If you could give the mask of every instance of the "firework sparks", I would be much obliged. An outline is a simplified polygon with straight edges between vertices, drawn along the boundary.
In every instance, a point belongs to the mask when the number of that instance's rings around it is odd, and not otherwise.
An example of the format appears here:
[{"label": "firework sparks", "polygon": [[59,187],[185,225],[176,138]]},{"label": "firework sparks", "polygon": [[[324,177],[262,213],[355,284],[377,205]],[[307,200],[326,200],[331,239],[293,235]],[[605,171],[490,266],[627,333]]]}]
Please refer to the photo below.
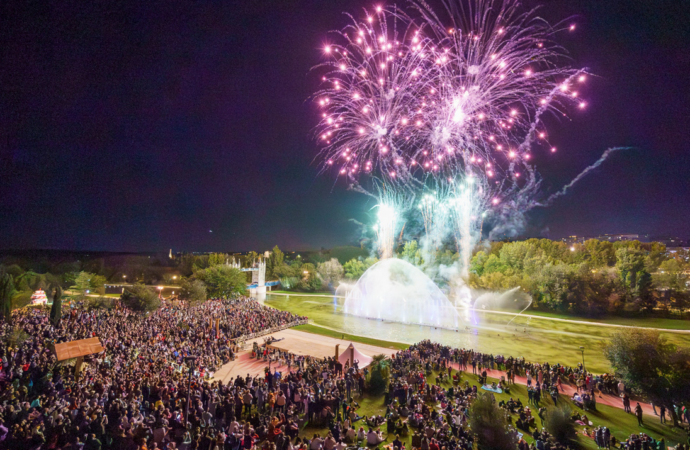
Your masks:
[{"label": "firework sparks", "polygon": [[[570,24],[553,26],[536,15],[536,11],[523,9],[518,0],[474,0],[470,3],[444,1],[445,8],[435,12],[422,0],[411,0],[405,10],[397,7],[377,7],[358,18],[348,14],[351,22],[324,47],[325,62],[315,69],[323,70],[322,87],[314,96],[321,115],[317,130],[324,170],[332,170],[356,184],[362,177],[379,179],[393,192],[407,191],[414,196],[431,178],[439,197],[423,197],[419,207],[429,242],[440,243],[439,230],[452,229],[465,266],[461,272],[466,275],[471,249],[481,233],[482,220],[511,221],[511,214],[529,210],[539,190],[539,179],[531,163],[534,152],[556,153],[543,119],[550,114],[560,117],[586,107],[581,91],[588,72],[565,65],[564,50],[556,43],[557,32],[572,30]],[[379,240],[381,254],[388,254],[390,245]],[[380,212],[388,209],[380,202]],[[379,216],[379,229],[385,221]]]}]

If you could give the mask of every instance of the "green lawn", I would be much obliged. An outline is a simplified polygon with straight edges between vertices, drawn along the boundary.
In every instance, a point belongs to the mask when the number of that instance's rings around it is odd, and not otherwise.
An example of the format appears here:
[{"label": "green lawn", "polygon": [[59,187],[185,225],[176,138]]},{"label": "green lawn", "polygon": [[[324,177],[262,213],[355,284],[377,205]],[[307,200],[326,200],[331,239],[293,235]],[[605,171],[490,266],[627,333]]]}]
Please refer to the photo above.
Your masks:
[{"label": "green lawn", "polygon": [[[601,425],[608,427],[617,439],[625,439],[632,433],[644,432],[656,439],[665,438],[667,445],[671,446],[687,440],[687,434],[681,429],[673,428],[672,426],[660,424],[658,417],[645,416],[645,426],[638,427],[635,415],[625,413],[622,409],[598,404],[596,411],[590,410],[584,412],[594,424],[592,428]],[[385,415],[386,407],[383,396],[373,396],[366,394],[360,397],[354,397],[360,406],[359,415]],[[519,398],[524,405],[528,405],[528,399],[526,386],[518,385],[512,385],[510,394],[495,394],[497,401]],[[578,426],[578,435],[577,442],[581,448],[595,450],[596,446],[593,440],[582,435],[583,427]],[[328,429],[321,427],[314,427],[307,424],[300,434],[304,437],[312,438],[314,433],[318,433],[322,436],[326,436]],[[470,373],[462,373],[461,381],[463,385],[466,379],[471,385],[478,385],[477,377]],[[562,395],[558,401],[567,403],[573,411],[582,414],[582,410],[572,403],[567,397]],[[548,407],[553,405],[551,398],[542,398],[541,405]],[[407,448],[411,448],[411,436],[401,437]],[[427,377],[430,383],[435,383],[436,372]],[[362,420],[356,423],[355,430],[362,426],[366,426]],[[531,436],[525,433],[524,437],[529,443],[533,442]],[[541,421],[537,416],[535,420],[537,427],[541,428]],[[387,438],[386,442],[392,442],[396,437],[392,435]],[[450,382],[444,382],[443,386],[447,388],[451,386]],[[513,424],[517,418],[517,414],[513,418]],[[385,423],[381,428],[385,431]],[[534,411],[535,416],[538,411]]]},{"label": "green lawn", "polygon": [[[621,317],[617,316],[609,316],[602,318],[589,318],[543,311],[528,309],[524,314],[544,317],[547,318],[554,318],[568,320],[583,321],[595,323],[640,327],[656,328],[672,330],[690,330],[690,320],[671,319],[654,317],[646,318]],[[690,315],[687,316],[690,319]]]},{"label": "green lawn", "polygon": [[[585,366],[596,373],[608,372],[610,367],[602,352],[602,345],[621,328],[545,320],[518,316],[508,325],[513,316],[478,312],[465,323],[457,332],[424,326],[375,321],[347,315],[341,312],[340,300],[329,297],[308,296],[291,294],[290,296],[269,294],[264,302],[268,305],[309,317],[311,323],[327,329],[315,328],[310,331],[322,334],[332,332],[353,335],[352,340],[356,340],[360,337],[389,342],[411,344],[428,339],[458,348],[472,348],[481,352],[522,357],[534,362],[558,362],[573,366],[583,361],[580,346],[585,346]],[[671,342],[682,347],[690,347],[690,333],[663,332],[664,336]]]},{"label": "green lawn", "polygon": [[268,291],[267,295],[274,294],[284,294],[293,296],[326,296],[331,297],[334,295],[332,292],[328,291],[308,293],[306,292],[300,292],[281,290]]}]

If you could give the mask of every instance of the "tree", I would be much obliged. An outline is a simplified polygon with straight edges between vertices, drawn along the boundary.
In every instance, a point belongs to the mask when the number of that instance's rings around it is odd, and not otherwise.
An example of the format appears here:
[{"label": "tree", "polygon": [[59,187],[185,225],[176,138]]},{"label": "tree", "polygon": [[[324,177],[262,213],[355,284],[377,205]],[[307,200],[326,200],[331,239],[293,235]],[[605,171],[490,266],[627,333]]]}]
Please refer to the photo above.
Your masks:
[{"label": "tree", "polygon": [[372,361],[370,365],[369,386],[370,393],[377,395],[383,393],[388,385],[390,375],[389,362],[384,354],[381,354],[372,356]]},{"label": "tree", "polygon": [[325,284],[334,284],[339,281],[342,277],[344,273],[344,268],[340,263],[337,258],[331,258],[330,260],[322,263],[318,263],[317,271],[319,275],[322,279]]},{"label": "tree", "polygon": [[57,327],[60,321],[62,313],[61,303],[61,299],[63,291],[61,286],[57,285],[53,291],[53,299],[50,316],[50,319],[54,326]]},{"label": "tree", "polygon": [[684,272],[684,268],[682,263],[676,259],[669,259],[662,262],[659,267],[659,271],[653,275],[653,282],[656,287],[666,289],[681,290],[685,289],[688,278]]},{"label": "tree", "polygon": [[13,276],[5,272],[0,279],[0,313],[7,323],[11,323],[12,300],[16,292],[14,284]]},{"label": "tree", "polygon": [[505,415],[506,414],[498,405],[492,393],[486,392],[479,392],[476,398],[471,405],[469,415],[469,423],[472,430],[476,433],[478,446],[479,450],[515,450],[517,447],[517,438],[513,433],[509,433],[508,424]]},{"label": "tree", "polygon": [[258,253],[254,251],[249,251],[246,258],[248,267],[252,267],[255,262],[257,262],[257,261],[259,257]]},{"label": "tree", "polygon": [[129,287],[125,288],[125,292],[122,294],[121,299],[126,306],[135,311],[141,311],[146,312],[153,311],[161,307],[161,302],[158,296],[153,290],[140,283],[137,283]]},{"label": "tree", "polygon": [[92,274],[90,280],[90,290],[95,293],[102,295],[106,294],[105,293],[105,285],[107,280],[104,276],[96,274]]},{"label": "tree", "polygon": [[214,267],[214,266],[226,264],[227,261],[229,257],[227,254],[221,253],[213,253],[209,255],[208,260],[208,266],[210,267]]},{"label": "tree", "polygon": [[271,278],[280,277],[275,273],[275,269],[283,265],[284,261],[284,255],[277,245],[275,245],[267,261],[266,268],[266,273],[267,277],[273,277]]},{"label": "tree", "polygon": [[472,258],[470,264],[470,272],[480,276],[484,273],[484,265],[488,257],[485,251],[478,251]]},{"label": "tree", "polygon": [[637,285],[637,276],[638,272],[643,271],[645,259],[644,253],[640,250],[632,247],[621,247],[616,252],[616,266],[623,281],[630,289],[636,289]]},{"label": "tree", "polygon": [[300,276],[300,280],[296,286],[297,290],[308,292],[313,292],[321,289],[323,284],[322,280],[318,275],[315,266],[311,263],[305,263],[300,265],[298,271]]},{"label": "tree", "polygon": [[228,298],[234,294],[244,294],[246,291],[247,280],[245,274],[238,269],[222,265],[196,271],[194,275],[196,279],[203,281],[206,286],[208,294],[214,298]]},{"label": "tree", "polygon": [[512,274],[512,270],[510,270],[509,266],[503,261],[498,257],[494,254],[490,254],[484,264],[484,268],[483,273],[485,274],[498,272],[499,273],[508,274]]},{"label": "tree", "polygon": [[664,405],[671,414],[675,425],[678,419],[673,405],[688,403],[690,398],[690,350],[677,348],[674,344],[668,342],[658,331],[630,329],[619,332],[613,335],[605,346],[605,355],[620,378],[624,381],[627,387],[642,394],[656,405]]},{"label": "tree", "polygon": [[181,298],[188,300],[192,304],[201,303],[207,300],[207,289],[205,284],[201,280],[195,279],[192,280],[188,279],[183,279],[181,285],[181,289],[180,294]]},{"label": "tree", "polygon": [[645,270],[648,272],[655,272],[660,266],[667,258],[666,251],[666,246],[659,242],[652,242],[648,244],[645,244],[649,246],[649,249],[645,259]]},{"label": "tree", "polygon": [[569,406],[563,403],[560,407],[556,406],[549,408],[546,412],[544,423],[544,426],[557,442],[566,445],[570,443],[576,438],[577,434],[574,423],[572,419],[572,412]]},{"label": "tree", "polygon": [[355,280],[359,279],[366,269],[365,269],[363,261],[356,259],[351,259],[350,261],[346,262],[344,266],[345,277],[351,280]]},{"label": "tree", "polygon": [[418,244],[417,240],[413,240],[405,243],[404,247],[401,253],[400,257],[405,260],[416,266],[420,266],[424,264],[424,261],[420,250]]},{"label": "tree", "polygon": [[92,274],[82,271],[77,276],[74,281],[74,285],[70,287],[73,291],[77,291],[82,299],[91,288],[91,282]]},{"label": "tree", "polygon": [[363,260],[361,259],[353,259],[344,264],[344,269],[346,278],[353,280],[359,279],[367,269],[376,263],[378,259],[374,257],[370,257]]},{"label": "tree", "polygon": [[602,241],[595,239],[590,239],[584,242],[585,250],[589,255],[591,266],[595,268],[611,266],[615,264],[616,258],[612,243],[608,241]]}]

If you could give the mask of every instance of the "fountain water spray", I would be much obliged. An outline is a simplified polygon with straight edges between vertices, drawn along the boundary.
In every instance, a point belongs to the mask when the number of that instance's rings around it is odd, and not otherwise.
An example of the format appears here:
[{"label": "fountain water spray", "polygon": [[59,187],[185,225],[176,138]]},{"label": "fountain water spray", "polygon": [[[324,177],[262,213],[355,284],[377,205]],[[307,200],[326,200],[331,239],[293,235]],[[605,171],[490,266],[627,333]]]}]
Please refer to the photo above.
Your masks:
[{"label": "fountain water spray", "polygon": [[394,205],[385,203],[377,205],[378,210],[377,213],[378,222],[376,228],[378,240],[378,247],[381,260],[382,259],[390,258],[393,256],[393,252],[398,220],[398,213]]}]

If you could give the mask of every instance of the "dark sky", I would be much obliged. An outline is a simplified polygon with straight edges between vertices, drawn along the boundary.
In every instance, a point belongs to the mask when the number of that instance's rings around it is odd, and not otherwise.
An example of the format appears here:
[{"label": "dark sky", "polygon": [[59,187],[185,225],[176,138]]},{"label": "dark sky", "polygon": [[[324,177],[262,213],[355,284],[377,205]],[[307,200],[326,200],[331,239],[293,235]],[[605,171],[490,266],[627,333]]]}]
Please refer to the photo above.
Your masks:
[{"label": "dark sky", "polygon": [[[175,250],[193,251],[267,249],[277,244],[285,248],[308,249],[351,242],[359,232],[349,219],[365,220],[370,203],[327,175],[319,176],[314,158],[318,148],[310,138],[316,111],[306,100],[318,83],[308,69],[319,62],[327,31],[346,25],[342,11],[356,12],[374,3],[359,1],[246,0],[240,1],[14,1],[0,3],[0,247],[130,251]],[[553,21],[576,15],[577,30],[561,40],[578,66],[587,66],[599,78],[590,78],[586,92],[588,108],[549,130],[558,154],[535,158],[547,192],[556,190],[593,162],[610,146],[632,146],[637,149],[617,154],[551,207],[531,214],[532,231],[552,236],[629,232],[690,236],[689,179],[690,126],[690,2],[673,0],[545,0],[542,15]]]}]

